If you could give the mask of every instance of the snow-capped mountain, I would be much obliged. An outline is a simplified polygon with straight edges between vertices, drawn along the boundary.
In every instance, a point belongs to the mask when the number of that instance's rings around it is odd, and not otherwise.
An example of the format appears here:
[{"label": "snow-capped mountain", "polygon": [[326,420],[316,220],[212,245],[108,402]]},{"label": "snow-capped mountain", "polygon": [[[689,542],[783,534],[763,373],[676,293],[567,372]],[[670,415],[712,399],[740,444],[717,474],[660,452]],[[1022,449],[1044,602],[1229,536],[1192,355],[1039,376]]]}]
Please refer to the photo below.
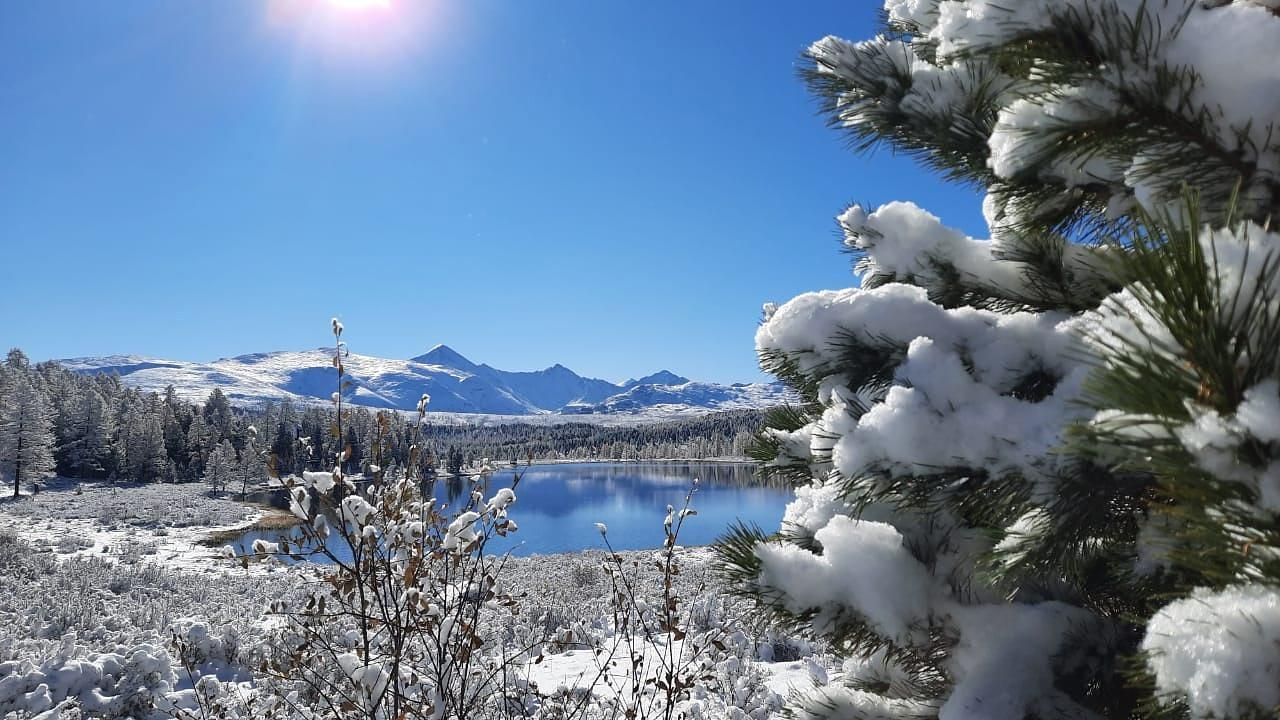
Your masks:
[{"label": "snow-capped mountain", "polygon": [[[725,385],[695,382],[665,370],[621,384],[581,376],[560,364],[539,371],[512,372],[473,362],[446,345],[440,345],[408,361],[353,354],[343,358],[350,387],[343,393],[346,401],[361,406],[412,410],[424,393],[430,394],[432,411],[504,415],[626,413],[661,411],[684,413],[697,409],[714,410],[767,407],[787,401],[786,389],[776,384]],[[133,356],[111,356],[59,360],[67,368],[84,373],[117,373],[126,385],[160,393],[170,385],[185,399],[202,402],[214,388],[220,388],[236,404],[253,405],[287,399],[304,402],[328,400],[335,389],[331,347],[313,350],[258,353],[202,363]]]},{"label": "snow-capped mountain", "polygon": [[779,386],[772,384],[741,384],[727,385],[689,381],[680,377],[683,382],[675,384],[638,383],[629,387],[626,391],[612,396],[582,411],[585,412],[610,413],[636,412],[643,410],[668,408],[679,410],[691,405],[721,409],[761,408],[781,404],[784,400],[780,394]]},{"label": "snow-capped mountain", "polygon": [[622,384],[623,387],[628,388],[640,385],[678,385],[690,382],[688,378],[685,378],[666,370],[663,370],[639,379],[629,379]]}]

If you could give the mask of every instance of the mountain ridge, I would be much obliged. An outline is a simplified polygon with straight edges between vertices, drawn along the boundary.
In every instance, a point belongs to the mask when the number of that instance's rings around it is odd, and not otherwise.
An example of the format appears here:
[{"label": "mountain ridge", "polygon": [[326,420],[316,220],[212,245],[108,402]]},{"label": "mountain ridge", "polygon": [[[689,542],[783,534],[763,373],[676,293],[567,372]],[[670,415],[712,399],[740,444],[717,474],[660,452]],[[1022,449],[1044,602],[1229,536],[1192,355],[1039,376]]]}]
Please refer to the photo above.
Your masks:
[{"label": "mountain ridge", "polygon": [[[635,414],[648,411],[681,413],[767,407],[788,401],[788,393],[780,384],[724,384],[691,382],[667,369],[619,384],[597,378],[583,377],[560,363],[538,371],[507,371],[473,361],[447,345],[440,344],[407,361],[351,353],[343,356],[349,388],[344,393],[344,402],[369,407],[412,411],[423,393],[431,396],[431,411],[503,415]],[[285,400],[308,402],[328,401],[335,387],[331,347],[311,350],[251,353],[202,363],[133,355],[68,358],[55,361],[79,373],[117,373],[126,385],[158,393],[171,385],[181,397],[201,402],[216,386],[236,404],[252,405]]]}]

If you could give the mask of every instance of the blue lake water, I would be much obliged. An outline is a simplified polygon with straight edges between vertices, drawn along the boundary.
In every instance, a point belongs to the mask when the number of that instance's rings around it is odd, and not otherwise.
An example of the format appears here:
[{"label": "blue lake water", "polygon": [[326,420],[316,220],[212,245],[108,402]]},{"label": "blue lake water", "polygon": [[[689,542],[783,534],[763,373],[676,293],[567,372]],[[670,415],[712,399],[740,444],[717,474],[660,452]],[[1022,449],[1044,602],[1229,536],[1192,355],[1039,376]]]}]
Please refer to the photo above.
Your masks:
[{"label": "blue lake water", "polygon": [[[650,462],[642,463],[580,463],[521,467],[516,502],[508,510],[520,529],[507,538],[493,537],[488,546],[489,552],[511,552],[516,555],[544,554],[605,548],[595,522],[607,524],[610,544],[617,550],[656,548],[663,543],[662,525],[668,503],[679,509],[695,478],[700,479],[691,506],[698,514],[687,518],[678,541],[683,545],[704,545],[714,541],[734,520],[758,525],[770,533],[778,528],[786,503],[793,497],[789,488],[775,484],[763,484],[755,478],[753,465],[743,464],[683,462]],[[457,506],[465,502],[472,485],[470,478],[439,480],[432,489],[439,503]],[[231,544],[241,553],[249,552],[254,539],[274,541],[287,537],[296,542],[302,533],[295,531],[258,531],[247,533]],[[515,471],[509,469],[495,473],[488,481],[487,497],[500,488],[511,486]]]}]

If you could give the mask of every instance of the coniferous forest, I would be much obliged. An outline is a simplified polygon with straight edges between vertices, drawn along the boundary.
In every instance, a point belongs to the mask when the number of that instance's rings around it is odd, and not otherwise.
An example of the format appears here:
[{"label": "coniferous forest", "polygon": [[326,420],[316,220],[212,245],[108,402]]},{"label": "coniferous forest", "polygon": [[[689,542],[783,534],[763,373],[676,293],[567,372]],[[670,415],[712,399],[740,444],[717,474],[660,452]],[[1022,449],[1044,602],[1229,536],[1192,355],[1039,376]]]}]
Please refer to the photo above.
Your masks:
[{"label": "coniferous forest", "polygon": [[[333,458],[341,446],[347,449],[343,470],[354,473],[367,471],[380,413],[391,425],[382,447],[385,460],[403,469],[419,428],[411,414],[355,408],[344,411],[342,442],[332,434],[336,409],[318,405],[270,404],[255,408],[235,408],[219,389],[198,405],[179,399],[172,390],[160,395],[129,388],[111,374],[80,375],[53,363],[32,363],[20,350],[12,349],[0,369],[0,448],[5,448],[3,474],[16,485],[39,483],[52,473],[76,479],[118,479],[145,482],[206,482],[220,489],[234,489],[245,483],[258,487],[271,475],[297,474],[322,468],[321,458]],[[421,424],[425,451],[416,456],[424,471],[473,468],[486,458],[495,463],[526,463],[532,460],[607,459],[615,460],[740,458],[763,423],[763,412],[746,410],[715,413],[693,419],[615,426],[593,423],[530,424],[517,421],[480,424],[465,421]]]}]

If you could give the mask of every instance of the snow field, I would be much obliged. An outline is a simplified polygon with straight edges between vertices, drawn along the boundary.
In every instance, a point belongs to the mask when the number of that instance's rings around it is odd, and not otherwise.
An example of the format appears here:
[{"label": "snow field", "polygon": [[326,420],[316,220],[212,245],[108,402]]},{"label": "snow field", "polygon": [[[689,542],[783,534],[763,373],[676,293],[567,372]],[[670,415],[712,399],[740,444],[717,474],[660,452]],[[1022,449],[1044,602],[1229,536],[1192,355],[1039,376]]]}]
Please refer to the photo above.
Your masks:
[{"label": "snow field", "polygon": [[[255,562],[247,570],[218,556],[217,549],[200,543],[212,529],[244,526],[256,519],[257,510],[231,500],[206,497],[203,485],[152,485],[123,487],[55,485],[36,497],[0,504],[0,717],[4,720],[49,720],[83,717],[155,719],[182,708],[196,708],[196,698],[215,694],[252,695],[262,684],[253,671],[278,651],[272,645],[284,620],[264,612],[272,602],[299,602],[316,566]],[[658,657],[672,650],[662,638],[625,638],[612,628],[605,552],[586,552],[567,555],[508,559],[502,571],[504,583],[522,597],[516,611],[490,616],[492,644],[485,653],[528,644],[533,649],[512,667],[515,684],[524,688],[530,713],[552,712],[554,696],[578,696],[594,685],[593,712],[605,713],[608,704],[630,691],[633,657],[643,665],[641,678],[656,674]],[[708,676],[681,706],[690,718],[769,718],[792,687],[811,686],[815,671],[826,674],[821,655],[808,643],[751,623],[744,602],[727,596],[712,573],[709,549],[680,550],[683,571],[675,588],[687,607],[689,636],[675,653],[703,652],[691,661]],[[661,579],[650,551],[621,554],[648,606],[660,605]],[[701,641],[712,636],[724,638],[722,650]]]}]

